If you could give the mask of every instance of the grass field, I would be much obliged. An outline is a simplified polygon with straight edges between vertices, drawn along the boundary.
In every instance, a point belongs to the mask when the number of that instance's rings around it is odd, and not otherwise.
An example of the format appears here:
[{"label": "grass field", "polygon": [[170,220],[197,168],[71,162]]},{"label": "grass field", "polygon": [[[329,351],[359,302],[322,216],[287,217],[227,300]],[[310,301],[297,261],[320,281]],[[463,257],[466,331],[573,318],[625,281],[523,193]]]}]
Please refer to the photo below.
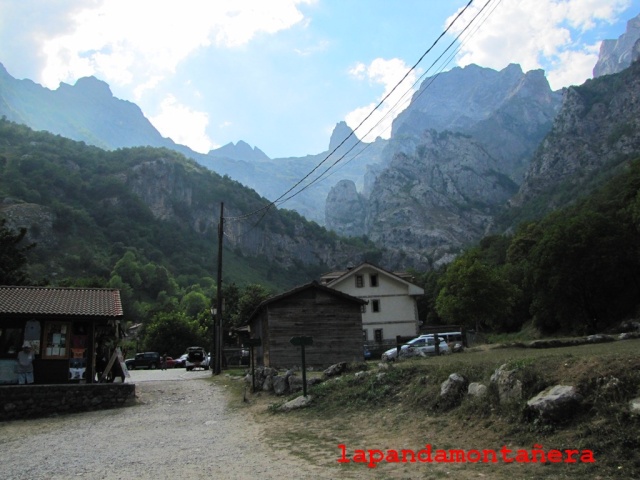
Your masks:
[{"label": "grass field", "polygon": [[[531,479],[554,478],[640,478],[640,419],[629,412],[628,401],[640,395],[640,339],[609,343],[549,349],[506,348],[484,347],[446,356],[407,360],[380,371],[377,360],[357,366],[340,380],[332,380],[313,387],[309,392],[314,398],[311,408],[285,414],[272,412],[284,399],[261,393],[248,397],[248,402],[241,401],[241,382],[220,379],[236,386],[237,404],[265,425],[267,441],[277,447],[291,450],[313,464],[326,466],[327,478],[424,479],[451,478]],[[360,462],[338,463],[344,448],[347,458],[355,461],[356,450],[363,450],[366,460],[370,459],[369,450],[421,450],[428,444],[435,450],[500,450],[503,446],[513,451],[512,458],[519,449],[530,452],[533,448],[587,451],[592,452],[596,463],[511,462],[478,463],[394,463],[380,462],[374,469]],[[574,385],[583,396],[583,401],[571,416],[553,424],[524,415],[526,401],[545,388],[557,384]],[[479,400],[465,396],[457,406],[444,405],[439,400],[440,385],[453,372],[463,375],[470,382],[481,382],[489,387],[488,394]],[[521,401],[500,404],[496,388],[490,385],[491,374],[502,364],[508,364],[522,383],[523,397]],[[354,372],[366,368],[368,373],[357,377]]]}]

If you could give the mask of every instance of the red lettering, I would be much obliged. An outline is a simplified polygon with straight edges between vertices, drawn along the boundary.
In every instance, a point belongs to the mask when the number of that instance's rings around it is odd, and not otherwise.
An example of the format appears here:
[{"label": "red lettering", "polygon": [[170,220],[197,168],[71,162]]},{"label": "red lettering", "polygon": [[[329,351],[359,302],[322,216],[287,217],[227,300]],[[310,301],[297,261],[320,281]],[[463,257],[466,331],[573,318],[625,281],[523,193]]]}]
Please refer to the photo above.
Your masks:
[{"label": "red lettering", "polygon": [[565,463],[575,463],[578,461],[572,457],[575,455],[579,454],[579,450],[565,450],[565,453],[567,456],[565,460]]},{"label": "red lettering", "polygon": [[360,463],[367,463],[366,452],[363,450],[358,449],[354,451],[353,462]]},{"label": "red lettering", "polygon": [[385,458],[385,462],[390,463],[397,463],[400,461],[399,458],[398,453],[397,451],[392,449],[393,450],[388,450]]},{"label": "red lettering", "polygon": [[593,451],[589,450],[583,450],[580,458],[581,462],[586,463],[595,463],[596,461],[593,455]]},{"label": "red lettering", "polygon": [[504,446],[500,449],[501,455],[502,453],[502,458],[505,463],[512,463],[514,460],[512,458],[508,458],[507,455],[507,454],[512,452],[512,450],[506,448],[506,445],[502,445]]},{"label": "red lettering", "polygon": [[[481,460],[481,455],[479,451],[477,450],[471,450],[467,452],[467,459],[469,462],[476,463]],[[473,454],[473,459],[472,457]]]},{"label": "red lettering", "polygon": [[558,450],[552,449],[547,453],[547,457],[548,461],[554,463],[558,463],[562,462],[563,458],[562,459],[562,454],[563,453]]},{"label": "red lettering", "polygon": [[460,463],[464,463],[465,461],[465,454],[464,450],[449,450],[449,456],[450,454],[449,461],[451,462]]},{"label": "red lettering", "polygon": [[[412,463],[416,462],[415,456],[416,456],[414,451],[412,450],[407,450],[403,449],[402,451],[401,449],[402,457],[402,462],[405,463],[408,461]],[[407,461],[407,457],[409,453],[411,455],[411,459]]]},{"label": "red lettering", "polygon": [[378,463],[384,459],[384,453],[380,450],[375,449],[377,450],[368,450],[369,458],[369,462],[367,466],[369,468],[376,468]]},{"label": "red lettering", "polygon": [[343,444],[338,445],[338,447],[341,451],[341,458],[336,461],[339,463],[350,463],[350,461],[346,456],[346,446]]},{"label": "red lettering", "polygon": [[[419,461],[423,463],[430,463],[432,462],[431,451],[431,445],[427,444],[425,449],[419,451],[417,455]],[[424,460],[423,458],[423,454],[426,454],[426,458]]]},{"label": "red lettering", "polygon": [[[483,463],[489,463],[489,462],[493,463],[497,463],[497,458],[495,450],[483,450],[483,460],[482,458]],[[491,459],[489,459],[489,455],[491,455]]]},{"label": "red lettering", "polygon": [[448,463],[449,461],[446,450],[444,450],[438,449],[437,451],[436,449],[435,462],[438,463]]}]

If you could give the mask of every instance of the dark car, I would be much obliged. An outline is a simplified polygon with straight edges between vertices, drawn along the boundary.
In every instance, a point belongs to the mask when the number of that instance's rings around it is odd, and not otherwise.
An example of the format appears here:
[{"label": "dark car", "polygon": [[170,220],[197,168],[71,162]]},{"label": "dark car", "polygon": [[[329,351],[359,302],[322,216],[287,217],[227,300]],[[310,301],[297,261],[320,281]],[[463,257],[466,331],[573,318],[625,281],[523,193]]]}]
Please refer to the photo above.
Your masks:
[{"label": "dark car", "polygon": [[125,364],[128,370],[133,370],[139,368],[155,369],[161,367],[161,355],[157,352],[145,352],[143,353],[139,353],[135,355],[135,358],[125,360]]}]

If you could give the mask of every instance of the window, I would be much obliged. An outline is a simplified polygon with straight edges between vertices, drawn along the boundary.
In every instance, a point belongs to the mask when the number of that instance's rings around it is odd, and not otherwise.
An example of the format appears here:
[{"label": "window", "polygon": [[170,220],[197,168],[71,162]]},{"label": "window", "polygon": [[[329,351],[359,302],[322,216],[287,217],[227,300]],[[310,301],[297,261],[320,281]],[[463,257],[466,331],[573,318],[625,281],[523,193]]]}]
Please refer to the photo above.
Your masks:
[{"label": "window", "polygon": [[364,287],[364,279],[363,275],[356,275],[355,278],[355,283],[357,288],[361,288]]},{"label": "window", "polygon": [[364,305],[361,305],[361,313],[366,313],[366,304],[362,304]]},{"label": "window", "polygon": [[376,299],[375,299],[373,300],[372,301],[372,312],[376,313],[380,312],[380,301]]},{"label": "window", "polygon": [[375,329],[374,332],[374,336],[375,342],[380,343],[383,341],[383,329]]},{"label": "window", "polygon": [[363,329],[363,340],[366,342],[368,340],[368,336],[367,331],[366,329]]},{"label": "window", "polygon": [[378,287],[378,275],[376,274],[371,274],[370,277],[370,286],[373,287]]}]

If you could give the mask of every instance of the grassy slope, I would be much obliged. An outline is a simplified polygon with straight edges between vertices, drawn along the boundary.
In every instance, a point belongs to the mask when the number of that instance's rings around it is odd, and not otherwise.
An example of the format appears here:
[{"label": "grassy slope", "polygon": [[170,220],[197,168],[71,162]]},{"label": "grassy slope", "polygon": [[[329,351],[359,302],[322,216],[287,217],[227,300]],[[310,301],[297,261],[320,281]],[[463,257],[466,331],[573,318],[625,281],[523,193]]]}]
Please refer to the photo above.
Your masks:
[{"label": "grassy slope", "polygon": [[[314,403],[312,408],[287,414],[268,414],[269,406],[280,399],[257,393],[246,405],[266,427],[268,441],[276,447],[292,450],[309,461],[327,468],[327,478],[447,478],[527,478],[640,478],[640,419],[628,413],[628,401],[640,395],[640,340],[626,340],[613,343],[542,350],[513,348],[483,349],[437,358],[411,360],[392,366],[382,378],[377,378],[377,362],[369,362],[370,375],[357,379],[352,373],[339,380],[313,387]],[[504,445],[511,449],[532,449],[536,443],[546,449],[566,449],[593,450],[596,464],[525,464],[521,463],[471,464],[380,464],[374,471],[361,464],[338,464],[339,444],[345,444],[350,456],[355,449],[419,449],[428,443],[442,449],[499,449]],[[524,401],[509,405],[499,405],[496,391],[490,387],[488,396],[480,400],[465,398],[460,406],[446,409],[437,401],[441,383],[453,372],[487,385],[494,370],[505,362],[517,370],[523,385]],[[556,384],[575,385],[585,398],[573,417],[560,424],[545,424],[527,419],[523,413],[526,401],[544,388]],[[238,382],[227,381],[240,389]]]}]

